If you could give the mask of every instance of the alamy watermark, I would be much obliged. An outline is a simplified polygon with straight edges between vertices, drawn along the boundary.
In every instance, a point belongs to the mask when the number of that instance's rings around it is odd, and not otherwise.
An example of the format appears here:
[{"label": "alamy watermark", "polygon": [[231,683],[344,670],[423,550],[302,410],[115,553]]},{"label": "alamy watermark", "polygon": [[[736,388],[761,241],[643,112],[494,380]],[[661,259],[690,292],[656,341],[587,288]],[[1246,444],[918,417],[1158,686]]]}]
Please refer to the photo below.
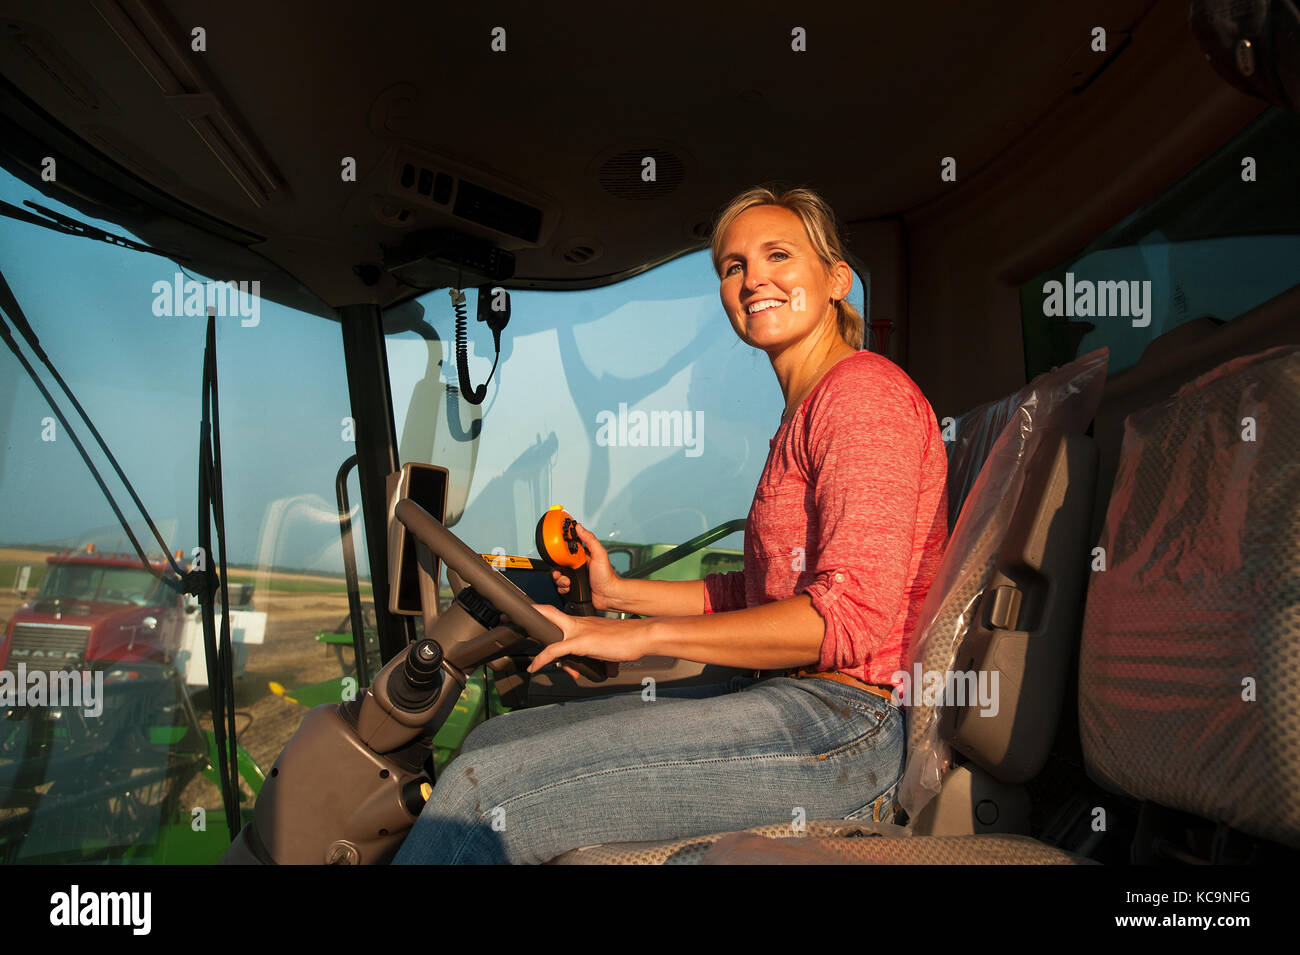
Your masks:
[{"label": "alamy watermark", "polygon": [[0,670],[0,708],[12,707],[81,708],[85,717],[98,719],[103,711],[103,670],[47,671],[43,669],[28,670],[25,663],[19,663],[16,671]]},{"label": "alamy watermark", "polygon": [[999,693],[1000,674],[998,670],[962,671],[923,670],[920,663],[915,663],[911,673],[903,670],[895,671],[891,680],[895,702],[906,707],[921,705],[955,707],[979,706],[981,717],[995,717],[1000,710]]},{"label": "alamy watermark", "polygon": [[154,315],[160,317],[175,317],[184,316],[203,317],[210,313],[217,317],[241,317],[241,327],[256,327],[260,322],[260,280],[233,282],[210,281],[204,282],[186,278],[178,271],[171,282],[160,280],[154,283],[151,290],[155,296],[152,308]]},{"label": "alamy watermark", "polygon": [[1152,284],[1149,280],[1111,281],[1076,280],[1073,272],[1066,272],[1064,283],[1053,280],[1044,283],[1042,290],[1045,296],[1042,313],[1047,317],[1131,317],[1133,327],[1148,327],[1151,320]]},{"label": "alamy watermark", "polygon": [[134,935],[149,935],[151,930],[152,894],[148,891],[84,891],[74,883],[67,892],[57,892],[51,895],[50,925],[60,927],[97,926],[115,926],[130,927]]},{"label": "alamy watermark", "polygon": [[691,411],[629,411],[626,402],[619,402],[618,411],[602,410],[596,414],[597,431],[595,438],[598,446],[633,447],[684,447],[686,457],[699,457],[703,451],[703,411],[697,410],[692,417]]}]

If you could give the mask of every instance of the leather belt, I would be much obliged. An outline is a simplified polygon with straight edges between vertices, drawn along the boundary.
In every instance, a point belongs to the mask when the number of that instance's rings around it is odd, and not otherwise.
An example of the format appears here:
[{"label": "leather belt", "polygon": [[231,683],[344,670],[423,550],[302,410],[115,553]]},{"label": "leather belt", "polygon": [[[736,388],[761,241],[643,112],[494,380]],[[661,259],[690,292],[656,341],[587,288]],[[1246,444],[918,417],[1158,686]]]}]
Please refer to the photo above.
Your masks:
[{"label": "leather belt", "polygon": [[838,671],[819,671],[803,668],[788,674],[792,678],[822,678],[854,687],[893,701],[893,687],[869,684]]}]

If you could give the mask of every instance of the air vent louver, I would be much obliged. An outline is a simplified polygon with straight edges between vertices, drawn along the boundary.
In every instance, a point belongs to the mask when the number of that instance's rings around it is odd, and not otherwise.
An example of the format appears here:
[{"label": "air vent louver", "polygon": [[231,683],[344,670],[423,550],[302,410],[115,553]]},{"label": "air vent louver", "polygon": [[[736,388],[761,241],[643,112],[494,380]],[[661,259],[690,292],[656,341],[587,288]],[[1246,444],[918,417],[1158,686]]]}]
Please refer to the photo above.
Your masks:
[{"label": "air vent louver", "polygon": [[592,260],[596,254],[595,250],[589,246],[585,245],[576,245],[565,250],[563,254],[563,259],[571,264],[583,264]]}]

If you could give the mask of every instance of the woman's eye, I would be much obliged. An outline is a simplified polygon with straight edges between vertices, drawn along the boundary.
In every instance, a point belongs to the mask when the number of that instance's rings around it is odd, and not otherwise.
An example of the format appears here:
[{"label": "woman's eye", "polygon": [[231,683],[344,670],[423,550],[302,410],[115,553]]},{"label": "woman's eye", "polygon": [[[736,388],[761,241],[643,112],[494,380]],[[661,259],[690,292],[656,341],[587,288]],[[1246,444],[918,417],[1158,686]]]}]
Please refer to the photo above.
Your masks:
[{"label": "woman's eye", "polygon": [[723,275],[730,275],[735,269],[739,267],[737,263],[733,263],[733,264],[727,267]]},{"label": "woman's eye", "polygon": [[776,251],[771,254],[774,256],[781,256],[782,261],[783,260],[789,257],[787,253],[780,251]]}]

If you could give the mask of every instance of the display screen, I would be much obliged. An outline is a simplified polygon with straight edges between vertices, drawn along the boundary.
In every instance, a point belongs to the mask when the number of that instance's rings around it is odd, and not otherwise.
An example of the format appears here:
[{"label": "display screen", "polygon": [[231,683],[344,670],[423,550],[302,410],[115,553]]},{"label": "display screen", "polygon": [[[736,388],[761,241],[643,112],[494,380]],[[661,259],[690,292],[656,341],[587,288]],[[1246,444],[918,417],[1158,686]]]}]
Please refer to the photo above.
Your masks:
[{"label": "display screen", "polygon": [[551,605],[562,611],[565,599],[559,595],[551,575],[551,568],[538,560],[532,560],[533,569],[503,568],[499,571],[513,584],[522,591],[532,603]]},{"label": "display screen", "polygon": [[[440,523],[444,520],[447,485],[447,473],[445,469],[426,465],[406,465],[398,491],[398,499],[408,498],[425,510]],[[394,516],[392,521],[400,538],[398,543],[399,583],[395,612],[403,614],[417,615],[421,613],[416,540]],[[432,573],[436,581],[440,573],[440,560],[434,554]]]}]

